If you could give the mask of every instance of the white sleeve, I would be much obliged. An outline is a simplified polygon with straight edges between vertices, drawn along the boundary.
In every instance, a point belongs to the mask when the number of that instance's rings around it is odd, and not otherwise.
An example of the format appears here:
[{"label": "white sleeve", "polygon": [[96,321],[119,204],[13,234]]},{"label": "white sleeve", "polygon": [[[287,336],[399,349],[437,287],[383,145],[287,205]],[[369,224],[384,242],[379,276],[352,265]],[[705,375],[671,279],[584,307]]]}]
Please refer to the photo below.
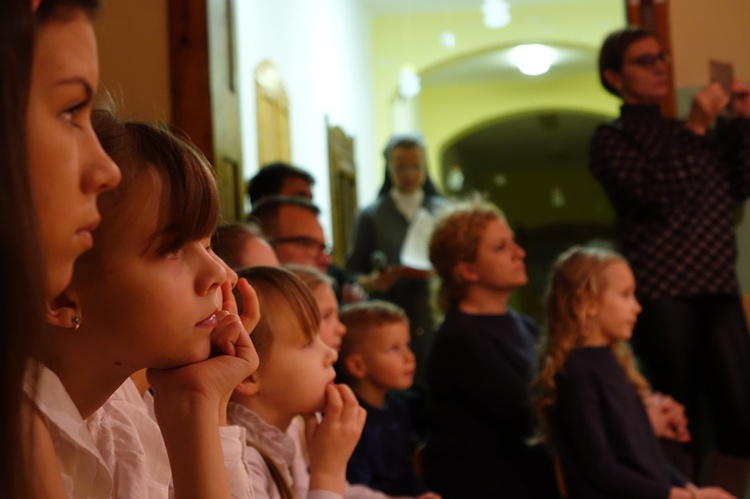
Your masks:
[{"label": "white sleeve", "polygon": [[239,426],[232,425],[220,427],[221,442],[227,478],[231,494],[234,499],[255,499],[255,494],[253,488],[249,470],[246,464],[245,455],[246,446],[245,443],[245,429]]}]

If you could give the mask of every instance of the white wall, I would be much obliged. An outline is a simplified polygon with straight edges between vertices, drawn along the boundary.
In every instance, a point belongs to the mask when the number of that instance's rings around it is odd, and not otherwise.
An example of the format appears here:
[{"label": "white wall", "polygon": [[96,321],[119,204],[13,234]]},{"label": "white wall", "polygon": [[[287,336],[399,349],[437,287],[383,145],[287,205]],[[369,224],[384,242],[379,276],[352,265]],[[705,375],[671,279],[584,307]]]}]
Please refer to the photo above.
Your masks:
[{"label": "white wall", "polygon": [[236,0],[239,80],[242,87],[241,113],[242,117],[244,174],[248,179],[258,170],[256,108],[255,101],[254,72],[260,62],[267,59],[273,63],[282,76],[289,100],[292,162],[308,170],[316,179],[314,196],[322,211],[321,221],[330,241],[331,233],[327,142],[325,120],[327,114],[330,124],[340,126],[355,139],[359,198],[362,205],[374,199],[380,165],[375,163],[376,158],[372,86],[370,21],[367,12],[356,2],[349,0]]}]

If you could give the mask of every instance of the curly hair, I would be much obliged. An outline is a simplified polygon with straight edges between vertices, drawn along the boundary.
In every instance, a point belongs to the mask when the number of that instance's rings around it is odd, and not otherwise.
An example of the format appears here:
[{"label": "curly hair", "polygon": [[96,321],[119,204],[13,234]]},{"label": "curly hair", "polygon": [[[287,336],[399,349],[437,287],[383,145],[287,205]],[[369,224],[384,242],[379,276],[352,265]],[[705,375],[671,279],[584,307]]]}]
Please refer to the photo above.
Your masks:
[{"label": "curly hair", "polygon": [[457,265],[462,262],[473,262],[476,258],[480,239],[489,221],[498,220],[505,222],[504,214],[493,204],[486,202],[473,202],[468,204],[458,206],[443,218],[437,222],[432,235],[429,247],[429,257],[432,264],[441,281],[438,297],[439,306],[445,311],[452,309],[465,297],[467,284],[457,276],[455,270]]},{"label": "curly hair", "polygon": [[[575,246],[560,255],[553,267],[545,299],[547,330],[539,351],[538,372],[532,384],[533,409],[540,424],[536,440],[549,443],[550,429],[550,412],[556,401],[557,391],[555,376],[562,371],[570,351],[584,344],[586,325],[586,310],[591,303],[599,298],[606,287],[605,270],[612,264],[625,261],[622,256],[614,252],[599,248]],[[637,370],[632,351],[625,341],[615,341],[611,347],[613,354],[625,373],[628,380],[636,389],[643,400],[650,394],[650,387],[647,381]]]}]

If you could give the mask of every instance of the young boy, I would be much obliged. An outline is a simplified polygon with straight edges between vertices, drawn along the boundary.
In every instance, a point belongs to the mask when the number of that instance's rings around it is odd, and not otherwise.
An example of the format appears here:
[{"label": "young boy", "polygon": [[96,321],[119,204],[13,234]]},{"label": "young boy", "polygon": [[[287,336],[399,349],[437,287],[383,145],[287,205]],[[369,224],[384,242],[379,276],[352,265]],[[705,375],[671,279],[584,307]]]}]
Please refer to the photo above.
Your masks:
[{"label": "young boy", "polygon": [[[411,439],[411,421],[407,406],[393,394],[391,390],[403,390],[412,386],[415,369],[415,357],[410,348],[409,322],[403,310],[396,305],[383,301],[374,300],[346,306],[340,313],[340,320],[347,328],[347,333],[343,338],[336,372],[352,389],[367,413],[366,423],[360,440],[349,461],[347,469],[347,480],[353,484],[363,484],[392,496],[411,496],[423,494],[427,490],[415,474],[412,457],[414,448]],[[431,494],[420,497],[438,497]]]}]

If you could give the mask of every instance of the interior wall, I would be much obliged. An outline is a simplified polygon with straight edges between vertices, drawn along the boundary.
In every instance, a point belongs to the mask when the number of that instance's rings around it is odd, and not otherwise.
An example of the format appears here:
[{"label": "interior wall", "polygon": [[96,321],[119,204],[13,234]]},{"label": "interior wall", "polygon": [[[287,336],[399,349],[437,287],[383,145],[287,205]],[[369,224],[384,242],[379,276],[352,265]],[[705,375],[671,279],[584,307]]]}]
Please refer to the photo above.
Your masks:
[{"label": "interior wall", "polygon": [[325,117],[334,125],[342,126],[349,135],[354,135],[360,200],[375,182],[377,166],[374,142],[374,122],[372,98],[371,40],[369,17],[359,3],[348,0],[276,0],[272,2],[236,1],[239,70],[240,78],[245,177],[250,178],[258,170],[254,77],[255,68],[262,61],[268,59],[274,64],[282,76],[289,99],[292,161],[311,172],[316,179],[314,195],[323,212],[321,220],[330,239],[330,206],[327,141]]},{"label": "interior wall", "polygon": [[438,171],[443,150],[457,139],[503,116],[509,116],[541,110],[565,110],[616,117],[620,104],[618,100],[603,90],[594,75],[580,74],[550,79],[529,77],[526,81],[481,83],[458,85],[438,85],[425,88],[420,95],[420,120],[422,129],[429,141],[432,175],[436,180],[442,178]]},{"label": "interior wall", "polygon": [[[390,134],[393,121],[392,106],[396,93],[399,71],[404,66],[411,66],[421,73],[433,67],[492,48],[525,43],[543,42],[586,47],[595,52],[607,33],[625,24],[625,7],[622,0],[582,0],[557,4],[538,3],[524,6],[514,5],[512,9],[513,21],[506,27],[495,31],[483,26],[478,2],[471,9],[456,11],[402,15],[378,16],[373,19],[373,53],[374,59],[376,136],[378,144],[384,144]],[[471,113],[475,113],[475,123],[481,120],[484,99],[516,101],[515,93],[492,94],[492,90],[486,87],[483,95],[468,92],[462,95],[453,92],[453,101],[443,101],[439,108],[430,110],[425,97],[429,89],[424,88],[419,100],[422,127],[429,126],[436,117],[444,122],[455,117],[458,121],[452,131],[433,136],[433,130],[423,130],[427,141],[429,163],[434,167],[438,164],[444,138],[457,134],[470,120]],[[441,33],[448,30],[456,36],[455,48],[444,48],[439,42]],[[590,97],[596,100],[605,99],[604,92],[597,87],[596,94]],[[529,100],[549,100],[550,96],[540,93]],[[457,115],[450,110],[440,109],[446,105],[459,110]],[[599,83],[589,83],[586,88],[592,88]],[[596,112],[607,112],[597,107]]]},{"label": "interior wall", "polygon": [[167,0],[108,0],[104,5],[94,23],[98,43],[100,66],[100,88],[110,92],[119,106],[119,110],[124,117],[148,121],[169,122],[171,118],[171,107],[169,65],[169,42]]}]

